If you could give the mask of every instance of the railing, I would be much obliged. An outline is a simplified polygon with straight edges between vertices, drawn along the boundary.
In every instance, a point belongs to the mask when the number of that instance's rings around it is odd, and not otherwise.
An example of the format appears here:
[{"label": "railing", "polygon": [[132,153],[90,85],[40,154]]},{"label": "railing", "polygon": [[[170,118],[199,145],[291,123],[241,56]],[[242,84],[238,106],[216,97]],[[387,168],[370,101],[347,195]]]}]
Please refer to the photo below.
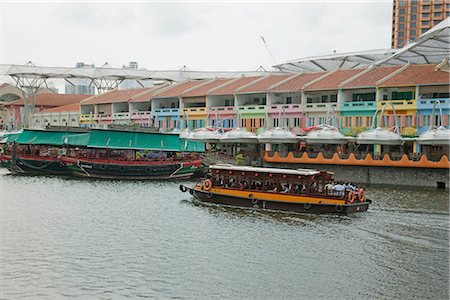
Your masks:
[{"label": "railing", "polygon": [[87,121],[94,120],[95,115],[93,114],[81,114],[80,117],[80,121]]},{"label": "railing", "polygon": [[377,106],[376,105],[376,101],[356,101],[354,102],[344,102],[340,103],[340,110],[343,111],[357,111],[362,110],[360,111],[371,110],[376,110]]},{"label": "railing", "polygon": [[307,103],[305,106],[305,111],[329,111],[327,110],[331,107],[336,107],[337,105],[337,103]]},{"label": "railing", "polygon": [[195,107],[191,108],[183,108],[183,114],[186,113],[194,115],[197,114],[206,114],[206,107]]},{"label": "railing", "polygon": [[118,120],[128,119],[130,118],[130,114],[127,112],[123,112],[119,113],[114,113],[113,115],[113,119],[120,119]]},{"label": "railing", "polygon": [[273,104],[268,106],[268,112],[280,112],[283,108],[287,113],[292,112],[297,112],[302,111],[303,108],[301,104]]},{"label": "railing", "polygon": [[330,157],[329,153],[325,154],[321,152],[317,153],[310,153],[302,152],[296,153],[290,152],[286,154],[280,154],[277,152],[266,152],[264,156],[264,162],[273,163],[313,164],[336,165],[371,166],[378,167],[434,168],[437,169],[450,169],[450,163],[446,155],[432,156],[428,157],[425,155],[395,153],[391,154],[377,155],[374,156],[370,153],[351,153],[348,155],[342,155],[335,153]]},{"label": "railing", "polygon": [[97,120],[107,119],[111,119],[111,114],[98,114],[96,115],[95,115],[94,119]]},{"label": "railing", "polygon": [[238,108],[239,112],[244,114],[247,113],[265,113],[267,106],[265,105],[249,105],[247,106],[238,106]]},{"label": "railing", "polygon": [[435,101],[439,101],[443,109],[450,107],[450,99],[448,98],[434,98],[432,99],[421,99],[417,100],[417,109],[432,109]]},{"label": "railing", "polygon": [[235,114],[236,112],[236,110],[234,106],[218,106],[216,107],[209,107],[207,108],[210,115],[211,114],[216,112],[219,114]]},{"label": "railing", "polygon": [[[378,109],[382,109],[387,102],[389,102],[394,106],[396,110],[401,110],[416,109],[416,101],[415,99],[412,99],[408,100],[383,100],[377,101],[377,107]],[[387,105],[386,110],[392,110],[392,107],[388,106]]]},{"label": "railing", "polygon": [[179,108],[157,108],[151,111],[154,116],[155,114],[164,115],[179,115]]},{"label": "railing", "polygon": [[151,111],[133,111],[131,115],[132,119],[149,118],[151,115]]}]

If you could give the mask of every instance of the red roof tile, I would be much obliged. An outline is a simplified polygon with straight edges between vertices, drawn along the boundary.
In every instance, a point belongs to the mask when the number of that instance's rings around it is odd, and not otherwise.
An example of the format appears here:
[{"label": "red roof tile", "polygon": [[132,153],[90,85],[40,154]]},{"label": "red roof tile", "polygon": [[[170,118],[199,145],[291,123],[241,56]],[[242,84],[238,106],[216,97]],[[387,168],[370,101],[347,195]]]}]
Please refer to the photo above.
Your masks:
[{"label": "red roof tile", "polygon": [[182,97],[193,97],[204,96],[212,89],[216,87],[218,87],[228,82],[230,82],[235,79],[233,78],[223,78],[219,79],[215,79],[211,81],[187,91],[183,93],[182,92]]},{"label": "red roof tile", "polygon": [[[38,106],[55,107],[69,104],[78,103],[84,99],[93,96],[91,95],[67,94],[42,93],[42,94],[36,94],[35,105]],[[13,106],[11,105],[20,106],[24,106],[24,99],[18,99],[4,106]]]},{"label": "red roof tile", "polygon": [[349,70],[339,70],[320,80],[305,88],[305,91],[309,91],[330,90],[334,90],[338,89],[340,84],[346,80],[363,71],[365,69],[351,69]]},{"label": "red roof tile", "polygon": [[242,89],[239,89],[235,92],[240,93],[248,93],[265,92],[273,85],[282,81],[294,75],[292,74],[277,75],[273,74],[266,77],[261,80],[257,81],[254,82],[246,86]]},{"label": "red roof tile", "polygon": [[436,65],[410,65],[410,66],[396,75],[379,84],[380,87],[401,86],[409,86],[431,84],[450,84],[450,75],[448,72],[439,70],[435,71]]},{"label": "red roof tile", "polygon": [[232,95],[238,88],[243,86],[251,82],[259,79],[263,77],[261,76],[254,76],[248,77],[242,76],[242,77],[233,81],[231,81],[223,86],[219,88],[212,90],[211,90],[206,94],[211,95]]},{"label": "red roof tile", "polygon": [[184,81],[168,87],[164,89],[162,89],[154,94],[153,98],[162,98],[175,97],[179,97],[187,90],[194,87],[205,83],[208,80],[191,80],[187,81]]},{"label": "red roof tile", "polygon": [[75,103],[73,104],[65,105],[57,107],[41,110],[40,113],[44,113],[63,112],[72,112],[79,111],[80,109],[80,103]]},{"label": "red roof tile", "polygon": [[376,83],[380,80],[391,74],[401,68],[403,66],[390,66],[388,67],[377,67],[372,69],[366,73],[358,77],[342,86],[340,87],[344,88],[367,87],[375,87]]},{"label": "red roof tile", "polygon": [[168,86],[168,84],[163,84],[151,88],[139,94],[137,94],[130,99],[129,102],[143,102],[150,101],[151,99],[155,94]]},{"label": "red roof tile", "polygon": [[269,91],[280,92],[288,92],[299,91],[303,89],[304,85],[326,74],[328,72],[319,72],[315,73],[304,73],[276,86],[272,89]]},{"label": "red roof tile", "polygon": [[126,102],[131,99],[135,96],[144,92],[153,89],[151,88],[139,88],[141,89],[136,89],[118,90],[116,89],[90,98],[83,101],[82,102],[83,105],[90,104],[102,104],[122,102]]}]

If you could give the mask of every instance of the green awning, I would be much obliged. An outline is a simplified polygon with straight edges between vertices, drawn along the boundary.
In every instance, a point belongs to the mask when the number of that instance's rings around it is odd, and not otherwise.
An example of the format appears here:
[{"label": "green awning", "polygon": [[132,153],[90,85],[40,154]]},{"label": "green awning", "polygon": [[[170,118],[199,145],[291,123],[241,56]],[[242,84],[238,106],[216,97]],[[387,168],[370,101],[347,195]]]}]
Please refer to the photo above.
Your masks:
[{"label": "green awning", "polygon": [[4,144],[5,143],[10,143],[14,142],[21,133],[7,133],[1,137],[0,138],[0,143]]},{"label": "green awning", "polygon": [[25,130],[21,133],[14,136],[8,134],[8,141],[13,142],[14,140],[19,144],[42,145],[52,145],[59,146],[63,145],[80,146],[84,146],[92,148],[127,149],[146,150],[169,151],[196,152],[204,152],[205,148],[204,143],[181,140],[177,134],[151,133],[127,131],[105,130],[93,129],[89,132],[57,131],[35,130]]},{"label": "green awning", "polygon": [[187,146],[180,140],[178,135],[174,134],[151,133],[120,131],[97,130],[93,129],[90,134],[90,139],[87,146],[94,148],[128,149],[147,150],[170,151],[202,152],[205,150],[203,143],[195,143],[190,142]]}]

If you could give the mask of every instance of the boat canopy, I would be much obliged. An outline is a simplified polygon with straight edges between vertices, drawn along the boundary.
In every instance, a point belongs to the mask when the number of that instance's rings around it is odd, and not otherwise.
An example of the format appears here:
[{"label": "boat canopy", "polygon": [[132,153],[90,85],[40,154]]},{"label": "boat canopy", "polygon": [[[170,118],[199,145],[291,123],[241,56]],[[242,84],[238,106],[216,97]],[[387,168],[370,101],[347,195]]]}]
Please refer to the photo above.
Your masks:
[{"label": "boat canopy", "polygon": [[127,149],[144,150],[174,151],[193,152],[204,152],[205,147],[203,143],[188,141],[179,138],[179,134],[168,134],[144,132],[109,130],[93,129],[89,132],[58,131],[38,130],[25,130],[13,139],[12,135],[8,135],[7,139],[19,144],[42,145],[49,145],[60,146],[64,145],[81,146],[92,148]]},{"label": "boat canopy", "polygon": [[255,133],[249,131],[244,128],[237,127],[237,128],[231,130],[225,133],[219,140],[223,143],[250,143],[255,144],[253,143],[258,143],[258,139]]},{"label": "boat canopy", "polygon": [[[266,173],[270,173],[290,175],[305,176],[311,176],[316,175],[320,173],[320,171],[309,169],[291,169],[269,168],[258,167],[242,166],[236,166],[224,164],[219,164],[217,165],[211,165],[209,170],[223,170],[232,171],[247,172]],[[328,173],[333,174],[332,171]]]},{"label": "boat canopy", "polygon": [[275,128],[269,129],[257,136],[260,143],[276,144],[285,143],[289,143],[293,144],[297,143],[299,139],[298,140],[297,136],[288,130],[283,128],[277,127]]},{"label": "boat canopy", "polygon": [[439,127],[431,129],[422,134],[418,139],[418,143],[422,145],[450,145],[450,129],[446,129],[445,127],[441,126],[439,126]]},{"label": "boat canopy", "polygon": [[346,144],[348,141],[344,135],[340,133],[338,129],[333,126],[326,124],[321,124],[314,129],[308,132],[304,139],[307,144]]}]

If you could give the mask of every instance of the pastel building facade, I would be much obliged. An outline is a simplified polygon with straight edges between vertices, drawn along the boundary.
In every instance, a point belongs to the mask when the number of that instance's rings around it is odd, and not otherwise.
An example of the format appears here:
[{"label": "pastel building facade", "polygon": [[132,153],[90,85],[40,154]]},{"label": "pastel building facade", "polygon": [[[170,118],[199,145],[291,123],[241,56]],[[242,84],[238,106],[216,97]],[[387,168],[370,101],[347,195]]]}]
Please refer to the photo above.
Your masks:
[{"label": "pastel building facade", "polygon": [[[356,69],[309,73],[277,73],[261,76],[229,78],[218,78],[203,80],[188,80],[175,84],[123,91],[118,90],[89,98],[81,103],[80,114],[80,123],[101,127],[112,123],[137,125],[141,127],[156,127],[163,131],[187,128],[194,129],[206,126],[213,126],[229,128],[242,127],[254,132],[275,127],[285,127],[296,133],[300,133],[303,129],[328,122],[337,127],[344,133],[353,136],[373,126],[393,127],[396,120],[403,136],[416,136],[426,130],[431,123],[431,110],[435,101],[440,100],[443,113],[442,125],[448,126],[449,112],[449,73],[446,65],[409,65],[380,67],[374,66]],[[380,118],[380,111],[385,107],[384,118]],[[334,112],[335,118],[330,118],[330,112]],[[397,119],[394,121],[394,108]]]}]

